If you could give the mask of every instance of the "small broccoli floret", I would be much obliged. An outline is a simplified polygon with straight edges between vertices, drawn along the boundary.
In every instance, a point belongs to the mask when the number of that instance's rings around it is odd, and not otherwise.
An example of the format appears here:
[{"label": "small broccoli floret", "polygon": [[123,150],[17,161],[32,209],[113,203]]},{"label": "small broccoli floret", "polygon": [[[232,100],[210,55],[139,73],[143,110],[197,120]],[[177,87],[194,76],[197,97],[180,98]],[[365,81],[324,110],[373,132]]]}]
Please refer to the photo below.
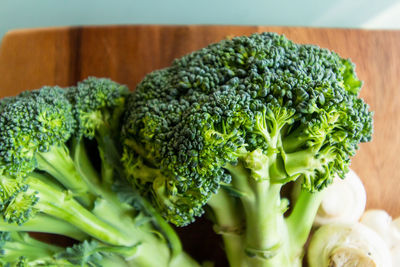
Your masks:
[{"label": "small broccoli floret", "polygon": [[[52,175],[61,183],[77,194],[85,193],[87,190],[87,185],[78,176],[74,168],[72,160],[69,155],[69,149],[65,146],[75,129],[75,121],[73,117],[71,105],[65,96],[64,90],[58,87],[44,87],[39,90],[25,92],[18,96],[3,102],[3,108],[0,114],[0,160],[2,173],[6,175],[15,175],[22,176],[37,170],[45,171]],[[89,205],[90,199],[81,199]]]},{"label": "small broccoli floret", "polygon": [[119,118],[123,110],[125,99],[129,92],[128,88],[108,79],[102,78],[89,77],[85,81],[79,82],[77,86],[69,88],[67,93],[69,98],[73,104],[74,112],[77,122],[78,131],[75,134],[79,136],[84,136],[91,139],[97,135],[101,136],[102,132],[106,130],[110,134],[115,130],[117,130]]},{"label": "small broccoli floret", "polygon": [[[71,223],[83,232],[91,235],[101,240],[115,244],[135,244],[134,240],[118,230],[108,226],[106,222],[96,217],[93,213],[81,206],[74,196],[88,207],[97,206],[96,194],[84,176],[79,175],[66,143],[75,132],[75,122],[72,110],[72,106],[66,97],[65,91],[57,87],[44,87],[39,90],[25,92],[4,104],[0,117],[0,159],[2,172],[1,177],[2,207],[1,211],[4,219],[10,223],[22,224],[34,217],[37,212],[43,213]],[[50,177],[40,173],[45,171]],[[62,186],[57,185],[57,180]]]},{"label": "small broccoli floret", "polygon": [[89,77],[85,81],[79,82],[77,86],[69,88],[67,95],[73,105],[73,112],[77,122],[77,129],[75,136],[79,139],[83,137],[90,139],[95,138],[97,142],[102,164],[102,177],[105,183],[112,183],[113,170],[119,168],[119,143],[118,141],[120,129],[120,118],[124,109],[125,99],[129,92],[128,88],[108,79],[102,78]]},{"label": "small broccoli floret", "polygon": [[[318,206],[319,192],[330,184],[335,173],[343,177],[360,142],[370,141],[372,133],[372,114],[358,94],[362,84],[358,79],[350,60],[340,58],[336,53],[315,46],[296,44],[277,34],[262,33],[225,40],[192,53],[174,61],[171,66],[147,75],[127,100],[122,133],[124,167],[133,185],[141,191],[168,220],[178,225],[186,225],[202,214],[204,205],[209,204],[215,212],[225,210],[219,203],[237,203],[239,207],[236,214],[224,215],[215,214],[219,224],[230,223],[227,218],[245,222],[245,226],[235,225],[237,229],[246,229],[237,240],[240,251],[228,251],[228,256],[233,266],[293,266],[299,262],[300,252],[311,226],[310,221]],[[294,206],[293,215],[285,220],[283,214],[288,208],[288,201],[280,196],[281,188],[291,181],[302,180],[304,194]],[[224,201],[213,194],[224,194]],[[229,194],[219,193],[228,190]]]}]

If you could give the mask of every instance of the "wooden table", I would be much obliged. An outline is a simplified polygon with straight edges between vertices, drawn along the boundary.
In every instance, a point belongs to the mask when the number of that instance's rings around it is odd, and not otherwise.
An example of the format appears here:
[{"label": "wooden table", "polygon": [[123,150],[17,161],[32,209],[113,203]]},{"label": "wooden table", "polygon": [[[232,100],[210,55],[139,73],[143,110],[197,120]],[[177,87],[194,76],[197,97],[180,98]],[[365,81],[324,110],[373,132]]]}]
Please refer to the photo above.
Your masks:
[{"label": "wooden table", "polygon": [[271,31],[285,34],[288,38],[300,43],[312,43],[336,51],[343,57],[349,57],[356,63],[358,76],[365,82],[361,95],[375,112],[375,133],[371,143],[361,145],[359,152],[353,160],[352,167],[360,176],[364,182],[367,190],[369,208],[384,208],[390,212],[392,216],[400,217],[400,31],[375,31],[344,29],[303,28],[285,27],[214,26],[104,26],[100,27],[73,27],[20,30],[9,32],[2,41],[0,51],[0,97],[17,94],[23,90],[37,88],[43,85],[56,85],[65,86],[72,85],[90,75],[107,77],[128,85],[132,90],[147,72],[169,65],[173,59],[227,37],[265,31]]}]

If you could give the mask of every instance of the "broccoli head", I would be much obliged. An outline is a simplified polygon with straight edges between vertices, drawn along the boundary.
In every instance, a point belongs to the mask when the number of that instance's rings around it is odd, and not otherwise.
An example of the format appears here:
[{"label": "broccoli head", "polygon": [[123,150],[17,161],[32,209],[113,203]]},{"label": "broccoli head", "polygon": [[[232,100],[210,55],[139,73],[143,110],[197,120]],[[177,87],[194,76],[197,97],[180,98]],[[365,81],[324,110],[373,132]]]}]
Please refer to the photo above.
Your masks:
[{"label": "broccoli head", "polygon": [[[122,131],[123,161],[126,173],[133,185],[138,188],[169,221],[180,226],[186,225],[202,214],[206,204],[210,207],[219,229],[232,229],[224,237],[228,258],[233,266],[296,266],[300,261],[301,251],[309,232],[319,201],[320,192],[331,182],[335,174],[344,177],[352,157],[358,148],[359,143],[369,141],[372,134],[372,115],[367,104],[358,96],[362,83],[356,76],[353,63],[333,52],[316,46],[297,44],[280,35],[269,33],[238,37],[216,43],[175,60],[171,66],[148,74],[128,98]],[[289,217],[284,219],[284,213],[289,209],[289,201],[281,196],[281,188],[292,181],[302,182],[303,190]]]},{"label": "broccoli head", "polygon": [[44,87],[39,90],[29,92],[25,92],[16,97],[3,99],[0,117],[0,127],[2,132],[0,136],[0,159],[2,171],[8,174],[24,173],[28,173],[34,170],[38,165],[37,153],[43,152],[47,152],[53,147],[62,146],[70,137],[74,131],[75,127],[75,122],[72,112],[72,106],[66,98],[64,90],[58,87]]},{"label": "broccoli head", "polygon": [[68,97],[73,104],[75,119],[76,117],[78,129],[76,135],[80,136],[84,136],[91,139],[95,137],[96,133],[101,132],[104,128],[108,129],[114,127],[119,120],[119,117],[123,110],[125,98],[129,91],[127,87],[105,78],[100,78],[90,77],[80,83],[75,87],[68,88]]},{"label": "broccoli head", "polygon": [[[304,177],[304,187],[311,191],[320,189],[331,182],[334,172],[343,176],[360,142],[368,141],[371,137],[372,119],[368,106],[357,96],[362,84],[356,77],[353,64],[348,60],[340,58],[336,53],[310,45],[298,45],[277,34],[263,33],[245,37],[239,37],[217,43],[176,60],[170,67],[148,74],[128,99],[123,132],[124,140],[124,160],[127,171],[136,185],[153,198],[155,203],[171,221],[179,225],[184,225],[203,213],[203,206],[222,184],[230,183],[231,175],[226,167],[237,162],[240,157],[253,157],[247,153],[259,150],[262,156],[268,158],[268,169],[259,178],[279,182]],[[248,159],[247,164],[258,164],[252,159]]]}]

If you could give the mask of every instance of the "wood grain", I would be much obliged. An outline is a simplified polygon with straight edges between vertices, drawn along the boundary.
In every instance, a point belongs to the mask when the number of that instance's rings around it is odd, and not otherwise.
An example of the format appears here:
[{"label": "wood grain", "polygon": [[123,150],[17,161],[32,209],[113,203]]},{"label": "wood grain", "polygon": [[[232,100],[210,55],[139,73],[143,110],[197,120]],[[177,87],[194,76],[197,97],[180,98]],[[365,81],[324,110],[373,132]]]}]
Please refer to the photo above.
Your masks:
[{"label": "wood grain", "polygon": [[392,216],[400,216],[400,157],[398,153],[400,146],[400,102],[400,31],[374,31],[343,29],[301,28],[286,27],[214,26],[104,26],[102,27],[90,27],[54,28],[11,31],[4,37],[0,50],[0,97],[14,95],[23,90],[37,88],[43,85],[52,85],[69,86],[90,75],[107,77],[128,85],[133,89],[146,73],[169,65],[173,59],[227,37],[265,31],[271,31],[284,34],[290,39],[300,43],[310,43],[334,50],[344,57],[349,57],[356,63],[358,76],[365,82],[361,95],[375,112],[375,130],[373,142],[362,145],[352,164],[352,168],[362,177],[367,189],[369,208],[384,208],[390,212]]}]

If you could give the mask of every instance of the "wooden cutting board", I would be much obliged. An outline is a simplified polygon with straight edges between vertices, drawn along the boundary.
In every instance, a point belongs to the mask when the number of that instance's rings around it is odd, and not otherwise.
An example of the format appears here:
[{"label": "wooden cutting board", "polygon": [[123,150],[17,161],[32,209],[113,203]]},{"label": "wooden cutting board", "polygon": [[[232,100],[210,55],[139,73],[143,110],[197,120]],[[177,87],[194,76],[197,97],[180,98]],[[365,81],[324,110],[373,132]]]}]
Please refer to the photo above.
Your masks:
[{"label": "wooden cutting board", "polygon": [[343,57],[350,58],[356,63],[358,76],[365,82],[361,95],[375,112],[375,130],[373,141],[367,144],[362,144],[357,155],[353,160],[352,167],[360,176],[365,184],[368,196],[368,208],[383,208],[389,211],[392,216],[400,216],[400,31],[374,31],[343,29],[304,28],[282,27],[216,26],[103,26],[101,27],[77,27],[53,28],[10,31],[3,39],[0,50],[0,97],[14,95],[24,90],[37,88],[46,85],[56,85],[65,86],[72,85],[90,75],[106,77],[128,85],[132,90],[147,72],[169,65],[173,59],[227,37],[248,34],[255,32],[271,31],[284,34],[295,42],[315,44],[336,51]]}]

